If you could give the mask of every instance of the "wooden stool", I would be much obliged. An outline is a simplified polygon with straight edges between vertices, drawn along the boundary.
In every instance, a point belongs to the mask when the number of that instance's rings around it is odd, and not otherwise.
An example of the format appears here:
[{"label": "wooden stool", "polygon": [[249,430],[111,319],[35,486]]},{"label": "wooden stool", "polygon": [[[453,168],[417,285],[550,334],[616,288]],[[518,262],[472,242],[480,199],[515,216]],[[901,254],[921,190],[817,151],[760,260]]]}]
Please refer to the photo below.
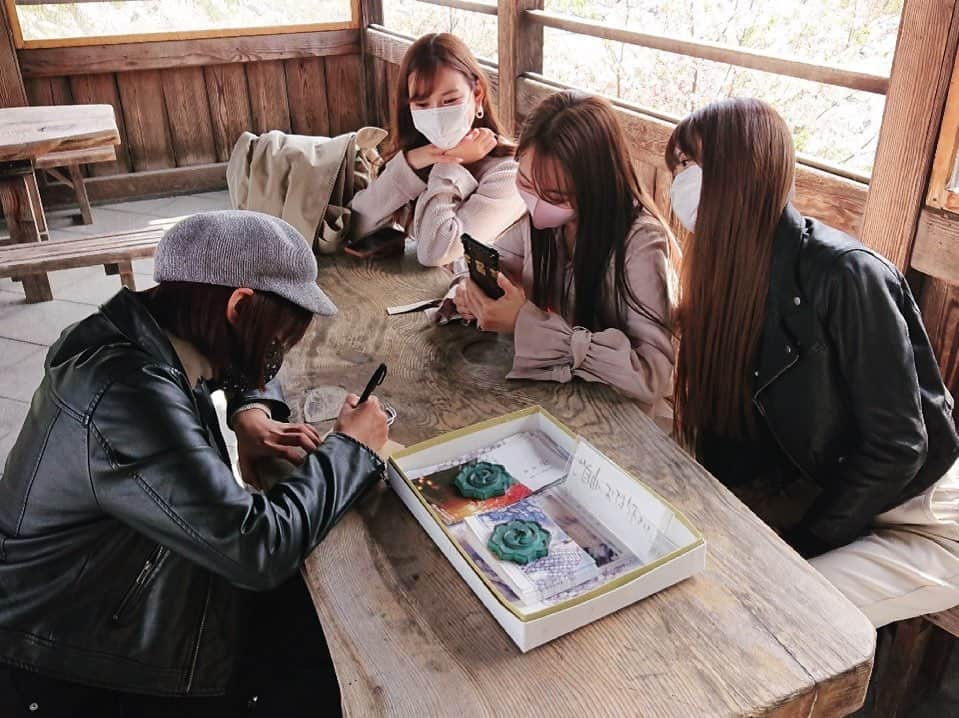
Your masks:
[{"label": "wooden stool", "polygon": [[[80,166],[88,163],[113,161],[116,157],[113,145],[82,149],[51,152],[37,157],[34,163],[34,167],[47,173],[56,179],[66,184],[74,190],[80,210],[81,219],[83,224],[89,224],[93,222],[92,213]],[[64,175],[58,168],[65,167],[69,176]],[[36,202],[39,202],[39,194],[37,194]]]}]

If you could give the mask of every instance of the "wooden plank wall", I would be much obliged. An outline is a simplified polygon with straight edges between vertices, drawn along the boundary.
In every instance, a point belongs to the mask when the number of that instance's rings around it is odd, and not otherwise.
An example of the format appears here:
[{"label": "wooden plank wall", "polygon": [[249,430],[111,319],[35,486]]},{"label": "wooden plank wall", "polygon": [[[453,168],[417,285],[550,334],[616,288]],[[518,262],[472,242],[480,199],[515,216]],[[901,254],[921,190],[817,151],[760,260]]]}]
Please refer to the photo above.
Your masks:
[{"label": "wooden plank wall", "polygon": [[[300,134],[330,136],[360,128],[368,121],[363,66],[356,29],[275,36],[191,41],[187,47],[178,41],[91,48],[58,48],[18,51],[28,100],[33,105],[100,103],[114,106],[121,139],[115,162],[87,166],[88,191],[92,200],[225,188],[225,166],[235,141],[244,130],[260,133],[275,129]],[[67,188],[54,184],[44,189],[47,204],[71,200]]]}]

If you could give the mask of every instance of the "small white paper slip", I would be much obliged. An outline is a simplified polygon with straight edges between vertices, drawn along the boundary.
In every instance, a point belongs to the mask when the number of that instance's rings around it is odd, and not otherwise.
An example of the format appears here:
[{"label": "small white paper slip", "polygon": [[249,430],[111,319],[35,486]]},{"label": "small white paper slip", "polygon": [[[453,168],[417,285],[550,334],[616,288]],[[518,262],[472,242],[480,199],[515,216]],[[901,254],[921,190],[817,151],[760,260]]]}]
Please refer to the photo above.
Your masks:
[{"label": "small white paper slip", "polygon": [[437,306],[442,300],[442,298],[425,300],[405,305],[400,305],[386,308],[388,315],[392,316],[402,314],[415,312]]}]

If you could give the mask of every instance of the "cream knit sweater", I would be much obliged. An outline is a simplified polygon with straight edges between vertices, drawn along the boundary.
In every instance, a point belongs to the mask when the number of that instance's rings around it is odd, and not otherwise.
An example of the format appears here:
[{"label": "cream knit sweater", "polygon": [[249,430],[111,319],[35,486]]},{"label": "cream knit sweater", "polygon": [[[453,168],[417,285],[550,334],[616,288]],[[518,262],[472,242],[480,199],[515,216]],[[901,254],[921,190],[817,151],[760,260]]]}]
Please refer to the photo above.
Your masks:
[{"label": "cream knit sweater", "polygon": [[431,169],[425,183],[408,164],[403,153],[399,153],[388,162],[379,176],[368,188],[357,193],[351,202],[355,236],[365,236],[391,222],[395,212],[415,202],[410,234],[417,241],[417,255],[421,264],[428,266],[445,266],[462,256],[461,234],[468,233],[479,241],[490,244],[527,211],[516,189],[517,162],[511,157],[487,157],[469,168],[452,164],[436,164]]}]

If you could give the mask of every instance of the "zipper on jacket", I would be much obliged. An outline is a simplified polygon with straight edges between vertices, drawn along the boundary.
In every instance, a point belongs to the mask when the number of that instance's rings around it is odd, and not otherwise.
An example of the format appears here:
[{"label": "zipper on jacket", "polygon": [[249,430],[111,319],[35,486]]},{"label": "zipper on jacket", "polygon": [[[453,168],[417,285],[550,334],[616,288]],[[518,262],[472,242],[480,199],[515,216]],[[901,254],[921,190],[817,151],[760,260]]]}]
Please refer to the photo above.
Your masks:
[{"label": "zipper on jacket", "polygon": [[210,598],[212,591],[212,577],[209,577],[205,601],[202,615],[193,652],[190,670],[185,691],[189,693],[192,687],[203,634],[207,617]]},{"label": "zipper on jacket", "polygon": [[112,621],[118,622],[127,608],[142,591],[147,582],[168,550],[162,546],[158,546],[146,560],[134,582],[128,589],[122,598],[120,603],[112,615]]},{"label": "zipper on jacket", "polygon": [[803,476],[808,476],[802,467],[787,450],[769,423],[765,409],[759,400],[759,394],[775,381],[798,362],[799,357],[794,354],[793,360],[772,377],[760,388],[755,393],[752,400],[757,409],[765,422],[770,434],[783,454],[788,460],[799,472]]}]

